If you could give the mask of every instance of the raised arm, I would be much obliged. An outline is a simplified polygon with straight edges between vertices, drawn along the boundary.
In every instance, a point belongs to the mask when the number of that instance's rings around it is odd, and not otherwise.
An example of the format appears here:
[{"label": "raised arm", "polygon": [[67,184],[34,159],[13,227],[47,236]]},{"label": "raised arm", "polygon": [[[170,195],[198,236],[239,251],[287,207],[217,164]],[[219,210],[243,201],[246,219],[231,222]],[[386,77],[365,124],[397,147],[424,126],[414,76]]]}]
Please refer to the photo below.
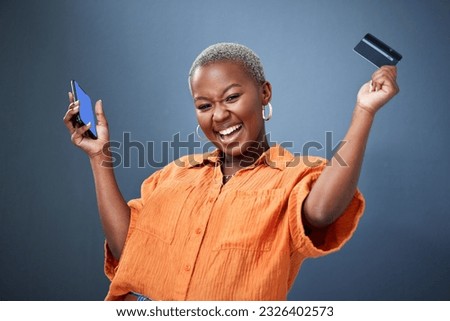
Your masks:
[{"label": "raised arm", "polygon": [[395,66],[383,66],[374,73],[371,80],[363,85],[359,90],[351,124],[344,139],[344,143],[338,152],[340,157],[345,163],[339,162],[333,157],[314,185],[303,205],[303,214],[306,221],[311,227],[322,228],[334,222],[344,211],[349,204],[356,190],[368,137],[376,112],[400,91],[396,82],[397,71]]},{"label": "raised arm", "polygon": [[104,114],[101,101],[97,101],[95,105],[95,111],[97,119],[97,125],[98,140],[93,140],[85,135],[86,131],[96,124],[88,124],[82,127],[74,127],[70,120],[79,110],[79,103],[74,101],[72,94],[69,92],[69,98],[70,104],[68,110],[63,119],[65,124],[68,129],[71,136],[72,143],[81,149],[88,155],[93,173],[100,218],[109,248],[115,258],[119,258],[123,248],[127,234],[130,218],[130,210],[120,191],[116,181],[112,164],[111,156],[108,149],[109,139],[109,131],[107,121]]}]

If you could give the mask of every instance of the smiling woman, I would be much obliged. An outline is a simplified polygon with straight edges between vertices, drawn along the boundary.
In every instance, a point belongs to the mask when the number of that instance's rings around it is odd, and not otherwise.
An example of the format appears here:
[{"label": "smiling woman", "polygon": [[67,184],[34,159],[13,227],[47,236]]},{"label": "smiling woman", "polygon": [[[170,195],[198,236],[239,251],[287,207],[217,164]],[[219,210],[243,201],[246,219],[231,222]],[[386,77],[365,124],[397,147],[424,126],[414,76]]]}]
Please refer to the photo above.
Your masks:
[{"label": "smiling woman", "polygon": [[104,165],[112,163],[108,152],[109,130],[100,100],[96,105],[98,140],[93,140],[85,135],[90,126],[74,127],[70,120],[79,110],[78,104],[69,93],[70,104],[64,120],[74,143],[89,155],[95,181],[100,218],[106,235],[105,252],[105,271],[111,282],[107,300],[285,300],[305,258],[321,256],[339,250],[352,235],[364,210],[364,198],[356,188],[368,135],[376,112],[398,92],[395,67],[382,67],[373,74],[371,80],[364,84],[359,91],[352,121],[338,156],[346,162],[309,157],[296,157],[280,146],[269,146],[265,131],[265,106],[269,106],[269,116],[272,112],[271,104],[272,87],[265,77],[261,62],[253,51],[239,44],[221,43],[205,49],[193,63],[189,76],[189,82],[199,125],[207,137],[218,149],[210,153],[185,156],[153,174],[143,182],[140,198],[125,202],[115,180],[113,168]]},{"label": "smiling woman", "polygon": [[242,72],[243,68],[241,64],[229,61],[224,61],[198,67],[191,78],[191,87],[196,109],[198,123],[208,139],[224,152],[224,163],[222,169],[224,175],[232,175],[241,168],[254,163],[261,153],[267,150],[269,146],[266,139],[264,121],[261,116],[263,107],[268,104],[271,97],[271,86],[267,81],[258,86],[247,72]]}]

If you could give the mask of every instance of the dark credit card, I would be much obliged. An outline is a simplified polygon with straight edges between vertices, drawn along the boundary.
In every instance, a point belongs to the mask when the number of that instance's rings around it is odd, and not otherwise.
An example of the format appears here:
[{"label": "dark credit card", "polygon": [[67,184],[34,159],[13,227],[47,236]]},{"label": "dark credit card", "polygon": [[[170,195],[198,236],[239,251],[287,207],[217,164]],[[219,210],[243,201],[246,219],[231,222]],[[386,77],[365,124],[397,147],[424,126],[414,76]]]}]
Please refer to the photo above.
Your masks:
[{"label": "dark credit card", "polygon": [[364,36],[364,37],[356,46],[353,50],[364,58],[378,67],[385,65],[395,65],[402,59],[402,55],[400,54],[389,46],[369,33]]}]

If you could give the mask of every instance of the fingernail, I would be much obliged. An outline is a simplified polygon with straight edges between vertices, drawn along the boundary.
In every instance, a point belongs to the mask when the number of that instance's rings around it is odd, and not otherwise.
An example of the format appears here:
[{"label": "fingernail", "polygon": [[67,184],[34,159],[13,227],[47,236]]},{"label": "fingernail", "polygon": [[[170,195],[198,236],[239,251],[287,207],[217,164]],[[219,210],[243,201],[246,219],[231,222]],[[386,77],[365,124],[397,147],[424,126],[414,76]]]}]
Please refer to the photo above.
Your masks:
[{"label": "fingernail", "polygon": [[89,122],[85,125],[88,127],[90,127],[91,126],[91,122]]}]

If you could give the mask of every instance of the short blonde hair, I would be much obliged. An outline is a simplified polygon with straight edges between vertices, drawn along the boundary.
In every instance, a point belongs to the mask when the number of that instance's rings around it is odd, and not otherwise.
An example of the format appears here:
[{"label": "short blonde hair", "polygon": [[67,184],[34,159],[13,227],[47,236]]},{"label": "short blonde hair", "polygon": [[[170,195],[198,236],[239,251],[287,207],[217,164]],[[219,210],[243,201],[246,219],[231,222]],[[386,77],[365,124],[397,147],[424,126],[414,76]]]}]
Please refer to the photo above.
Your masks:
[{"label": "short blonde hair", "polygon": [[254,79],[257,84],[262,84],[266,81],[262,64],[259,58],[254,51],[243,45],[235,43],[218,43],[208,47],[200,53],[194,61],[189,72],[189,86],[192,77],[197,68],[212,63],[222,61],[234,61],[242,64],[250,76]]}]

